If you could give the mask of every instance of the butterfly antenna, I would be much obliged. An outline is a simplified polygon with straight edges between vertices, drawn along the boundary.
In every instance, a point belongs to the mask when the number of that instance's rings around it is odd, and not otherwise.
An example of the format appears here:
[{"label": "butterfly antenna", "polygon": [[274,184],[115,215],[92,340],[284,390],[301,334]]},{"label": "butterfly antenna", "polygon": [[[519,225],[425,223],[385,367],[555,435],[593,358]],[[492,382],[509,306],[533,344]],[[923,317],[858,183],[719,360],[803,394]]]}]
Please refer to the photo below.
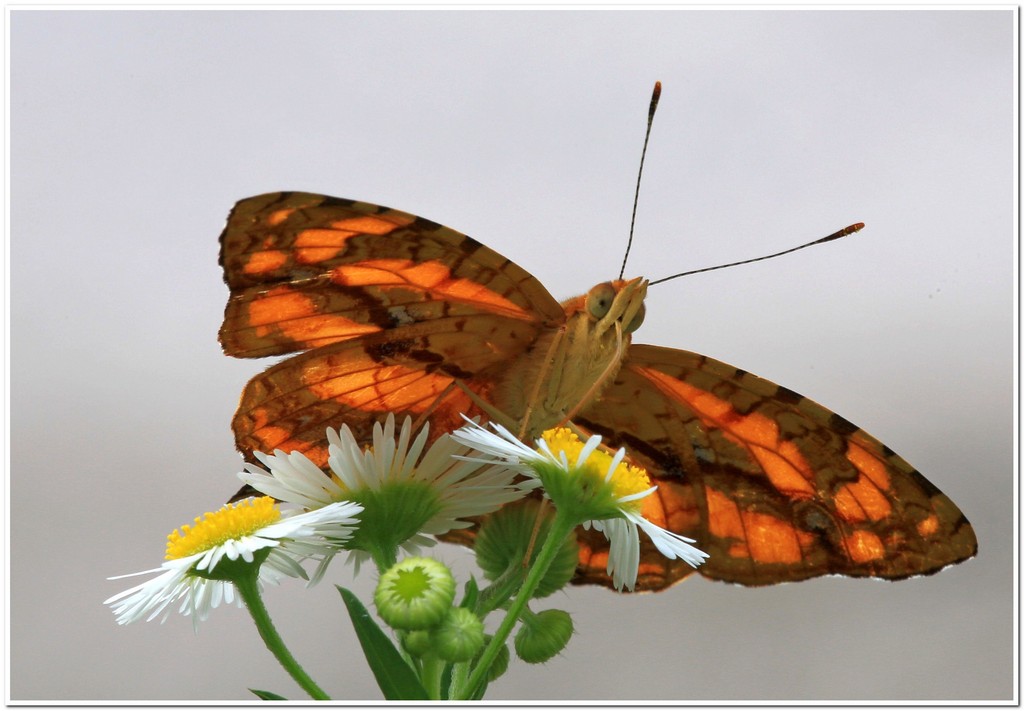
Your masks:
[{"label": "butterfly antenna", "polygon": [[661,85],[660,81],[656,81],[653,90],[650,105],[645,136],[636,186],[628,240],[626,249],[619,275],[619,279],[622,280],[632,242],[633,236],[640,184],[645,156],[654,115],[660,98],[661,90]]},{"label": "butterfly antenna", "polygon": [[831,241],[850,235],[859,231],[864,227],[864,223],[856,223],[831,234],[799,246],[775,253],[759,257],[716,266],[688,271],[655,280],[649,282],[649,286],[668,281],[676,278],[714,270],[765,260],[794,252],[804,248]]}]

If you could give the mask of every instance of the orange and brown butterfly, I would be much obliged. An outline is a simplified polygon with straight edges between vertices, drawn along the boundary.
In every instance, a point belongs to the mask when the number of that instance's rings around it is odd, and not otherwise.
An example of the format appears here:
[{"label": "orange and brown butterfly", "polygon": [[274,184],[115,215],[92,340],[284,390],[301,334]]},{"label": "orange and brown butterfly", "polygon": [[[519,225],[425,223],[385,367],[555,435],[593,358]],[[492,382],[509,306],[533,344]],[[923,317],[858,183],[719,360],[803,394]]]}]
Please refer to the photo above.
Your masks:
[{"label": "orange and brown butterfly", "polygon": [[[635,463],[647,469],[658,488],[644,514],[659,525],[694,539],[711,556],[698,571],[708,578],[759,586],[829,574],[897,579],[933,572],[974,555],[978,546],[972,527],[955,504],[897,454],[855,425],[795,392],[718,361],[687,351],[630,342],[641,321],[647,282],[641,278],[608,282],[561,304],[528,272],[470,237],[420,217],[372,204],[306,193],[281,192],[244,199],[233,208],[221,238],[221,263],[231,292],[219,338],[226,353],[240,358],[299,353],[274,365],[248,382],[232,424],[238,447],[248,457],[253,451],[300,450],[322,467],[327,460],[326,428],[349,424],[356,436],[369,442],[371,425],[390,412],[429,422],[433,434],[460,427],[463,414],[501,422],[529,437],[568,419],[583,433],[599,433],[611,447],[625,446]],[[685,562],[667,560],[645,542],[636,589],[661,590],[694,572]],[[581,530],[581,554],[575,582],[610,585],[604,536]]]}]

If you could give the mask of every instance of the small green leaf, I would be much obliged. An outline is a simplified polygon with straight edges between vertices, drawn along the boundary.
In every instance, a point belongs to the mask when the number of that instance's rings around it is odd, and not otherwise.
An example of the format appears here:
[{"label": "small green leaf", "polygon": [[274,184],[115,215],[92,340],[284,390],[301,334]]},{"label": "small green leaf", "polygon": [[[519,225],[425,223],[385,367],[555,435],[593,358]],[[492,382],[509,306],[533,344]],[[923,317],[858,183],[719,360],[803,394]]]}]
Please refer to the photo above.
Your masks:
[{"label": "small green leaf", "polygon": [[451,693],[451,687],[454,665],[447,661],[442,672],[440,686],[442,700],[449,700]]},{"label": "small green leaf", "polygon": [[288,699],[275,693],[263,690],[251,689],[248,690],[261,700],[268,701],[283,701]]},{"label": "small green leaf", "polygon": [[364,606],[352,592],[339,586],[336,586],[345,603],[365,656],[380,688],[387,700],[430,700],[428,694],[413,671],[388,637],[372,618]]}]

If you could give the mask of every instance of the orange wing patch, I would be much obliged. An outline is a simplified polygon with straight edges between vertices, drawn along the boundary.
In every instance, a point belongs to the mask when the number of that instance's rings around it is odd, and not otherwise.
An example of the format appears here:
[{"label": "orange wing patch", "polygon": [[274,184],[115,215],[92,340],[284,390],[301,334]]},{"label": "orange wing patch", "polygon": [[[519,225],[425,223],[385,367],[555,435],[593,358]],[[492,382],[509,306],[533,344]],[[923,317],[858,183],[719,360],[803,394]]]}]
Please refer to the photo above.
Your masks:
[{"label": "orange wing patch", "polygon": [[387,285],[407,287],[419,293],[419,301],[441,302],[448,304],[459,302],[472,305],[477,308],[486,307],[488,311],[508,317],[531,320],[532,315],[501,295],[468,279],[453,278],[447,266],[435,261],[415,263],[410,260],[366,260],[357,264],[337,267],[330,271],[331,280],[339,286],[362,287],[380,287],[378,298],[387,303]]},{"label": "orange wing patch", "polygon": [[321,372],[312,370],[303,374],[307,388],[320,400],[334,400],[347,409],[355,409],[372,412],[391,412],[401,410],[415,414],[422,414],[443,394],[453,385],[455,378],[399,365],[381,365],[364,353],[347,351],[339,356],[327,359],[323,366],[333,374],[326,376]]},{"label": "orange wing patch", "polygon": [[856,530],[844,539],[844,544],[852,561],[862,564],[882,559],[886,553],[885,546],[875,533],[863,530]]},{"label": "orange wing patch", "polygon": [[348,238],[355,236],[357,232],[328,229],[308,229],[297,234],[295,242],[295,259],[297,263],[304,265],[313,265],[332,260],[336,258],[343,252],[345,243]]},{"label": "orange wing patch", "polygon": [[742,511],[734,501],[715,489],[707,488],[706,492],[711,534],[721,538],[734,540],[730,545],[729,554],[734,557],[750,558],[759,563],[798,563],[803,556],[804,549],[810,547],[813,537],[806,533],[797,531],[791,524],[773,516],[749,511]]},{"label": "orange wing patch", "polygon": [[[386,235],[402,225],[369,215],[333,221],[329,228],[311,228],[303,230],[295,236],[295,255],[298,262],[304,264],[315,264],[337,259],[345,249],[348,240],[359,235]],[[275,224],[279,224],[285,220],[290,213],[285,213]]]},{"label": "orange wing patch", "polygon": [[273,272],[280,269],[288,261],[288,257],[286,253],[280,250],[275,249],[271,249],[254,253],[246,260],[242,263],[241,268],[246,275],[255,277],[256,276]]},{"label": "orange wing patch", "polygon": [[327,445],[304,436],[302,432],[280,416],[275,407],[255,406],[246,413],[246,430],[244,435],[236,431],[237,442],[246,442],[251,451],[271,452],[278,449],[288,452],[296,451],[304,452],[313,462],[326,463],[329,455]]},{"label": "orange wing patch", "polygon": [[380,327],[364,324],[336,314],[323,312],[316,300],[285,285],[267,290],[261,297],[246,304],[247,321],[255,340],[277,341],[282,340],[315,346],[320,343],[331,343],[367,333],[379,331]]},{"label": "orange wing patch", "polygon": [[813,473],[810,466],[794,443],[781,439],[778,424],[767,417],[756,412],[745,415],[738,414],[730,403],[685,382],[671,378],[653,369],[646,368],[638,370],[670,397],[689,404],[706,427],[713,430],[720,430],[725,437],[747,451],[753,460],[754,471],[760,468],[776,488],[794,496],[816,494],[812,485]]}]

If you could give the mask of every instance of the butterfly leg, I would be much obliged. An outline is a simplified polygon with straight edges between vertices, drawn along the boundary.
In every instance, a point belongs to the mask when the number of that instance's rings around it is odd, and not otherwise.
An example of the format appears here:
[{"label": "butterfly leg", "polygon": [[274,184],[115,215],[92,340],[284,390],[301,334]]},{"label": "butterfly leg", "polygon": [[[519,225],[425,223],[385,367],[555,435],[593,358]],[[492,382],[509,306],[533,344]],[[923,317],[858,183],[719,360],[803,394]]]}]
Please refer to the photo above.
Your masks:
[{"label": "butterfly leg", "polygon": [[[479,409],[486,413],[489,419],[510,429],[515,425],[514,419],[493,405],[482,398],[475,392],[461,379],[456,379],[445,389],[444,394],[456,387],[463,391]],[[424,416],[429,415],[428,411]]]},{"label": "butterfly leg", "polygon": [[547,507],[549,503],[548,499],[542,498],[538,508],[535,522],[527,548],[524,556],[521,565],[524,570],[528,569],[543,520],[545,516]]},{"label": "butterfly leg", "polygon": [[[517,436],[521,441],[529,430],[529,422],[536,405],[540,398],[541,388],[548,373],[552,372],[553,379],[561,374],[561,368],[552,369],[555,354],[559,352],[559,345],[565,334],[564,329],[559,329],[552,340],[534,383],[530,396],[527,400],[523,416]],[[551,383],[555,387],[557,391],[557,383]]]},{"label": "butterfly leg", "polygon": [[616,334],[616,357],[610,361],[601,374],[588,389],[575,405],[563,418],[558,426],[564,426],[598,395],[608,382],[614,377],[621,365],[625,347],[622,336],[621,326],[616,322],[615,326]]},{"label": "butterfly leg", "polygon": [[[418,431],[437,409],[439,406],[458,385],[458,381],[451,381],[444,389],[423,412],[418,415],[415,419],[412,426],[413,431]],[[466,392],[473,398],[473,393]]]},{"label": "butterfly leg", "polygon": [[[551,372],[551,380],[548,384],[550,392],[558,392],[561,376],[564,371],[565,350],[558,347],[566,332],[560,329],[553,339],[537,377],[530,397],[527,401],[525,412],[518,437],[521,441],[528,430],[529,420],[537,402],[540,398],[541,387],[547,374]],[[542,499],[537,511],[535,523],[522,562],[523,570],[528,569],[548,504],[548,499]],[[574,412],[579,410],[575,407]]]}]

